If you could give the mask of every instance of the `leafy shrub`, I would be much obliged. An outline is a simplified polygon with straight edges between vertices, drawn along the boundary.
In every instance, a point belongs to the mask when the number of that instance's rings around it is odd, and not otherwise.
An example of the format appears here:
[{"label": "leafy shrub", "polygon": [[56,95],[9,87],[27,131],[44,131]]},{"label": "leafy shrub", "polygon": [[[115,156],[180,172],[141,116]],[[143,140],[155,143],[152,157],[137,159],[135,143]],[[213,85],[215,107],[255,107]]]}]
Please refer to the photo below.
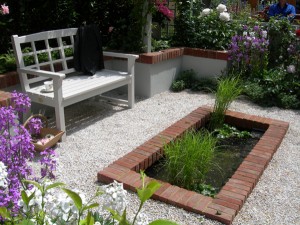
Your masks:
[{"label": "leafy shrub", "polygon": [[12,71],[16,70],[16,61],[12,50],[10,50],[5,54],[0,55],[0,73],[9,72],[7,71]]},{"label": "leafy shrub", "polygon": [[158,40],[152,39],[151,46],[152,49],[150,50],[153,52],[162,50],[170,48],[170,45],[168,40]]},{"label": "leafy shrub", "polygon": [[235,34],[236,30],[236,25],[234,21],[222,21],[219,17],[220,13],[216,12],[217,11],[213,11],[208,15],[195,18],[195,47],[207,49],[223,50],[227,50],[231,40],[231,37]]},{"label": "leafy shrub", "polygon": [[195,79],[196,73],[191,69],[189,70],[187,70],[180,72],[176,80],[174,81],[173,82],[171,86],[171,90],[175,92],[179,92],[187,88],[192,88],[195,82],[196,82],[196,77]]},{"label": "leafy shrub", "polygon": [[266,90],[262,86],[255,82],[247,82],[246,84],[245,82],[243,93],[249,97],[252,101],[256,103],[260,102],[264,99],[265,99],[266,94]]},{"label": "leafy shrub", "polygon": [[259,77],[250,77],[245,81],[244,88],[244,94],[248,96],[252,101],[263,106],[279,106],[279,107],[296,109],[300,107],[300,87],[297,75],[289,73],[281,68],[265,70]]},{"label": "leafy shrub", "polygon": [[280,102],[280,104],[283,108],[292,109],[294,108],[295,109],[299,108],[300,104],[300,100],[298,96],[297,98],[297,95],[290,94],[280,93],[278,97]]},{"label": "leafy shrub", "polygon": [[193,92],[194,91],[197,91],[212,92],[216,90],[217,86],[217,79],[213,78],[201,78],[197,80],[192,87]]},{"label": "leafy shrub", "polygon": [[185,82],[182,80],[176,80],[172,82],[171,89],[172,91],[177,92],[183,91],[186,87]]},{"label": "leafy shrub", "polygon": [[168,178],[172,183],[183,187],[189,189],[193,188],[197,184],[203,182],[206,175],[211,168],[213,162],[214,154],[215,149],[217,140],[209,132],[205,131],[201,131],[197,132],[191,131],[184,134],[183,138],[175,141],[163,147],[166,158],[165,166],[167,171]]}]

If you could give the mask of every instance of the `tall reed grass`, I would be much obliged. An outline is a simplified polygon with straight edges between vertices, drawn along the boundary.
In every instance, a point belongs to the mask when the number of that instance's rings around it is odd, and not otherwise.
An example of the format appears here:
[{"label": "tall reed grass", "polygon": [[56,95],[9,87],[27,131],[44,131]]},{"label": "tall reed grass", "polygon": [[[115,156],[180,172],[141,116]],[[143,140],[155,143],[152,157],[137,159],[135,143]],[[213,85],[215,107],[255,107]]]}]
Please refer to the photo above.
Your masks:
[{"label": "tall reed grass", "polygon": [[188,189],[192,189],[195,185],[203,182],[207,173],[208,173],[212,166],[217,139],[208,132],[206,131],[189,131],[180,139],[168,144],[164,148],[166,159],[165,167],[167,172],[168,180],[172,183]]},{"label": "tall reed grass", "polygon": [[210,120],[209,127],[212,130],[219,128],[221,128],[224,122],[226,109],[227,110],[228,109],[230,105],[241,93],[243,89],[240,78],[236,76],[226,76],[218,80],[218,85],[217,89],[215,93],[215,100],[214,109]]}]

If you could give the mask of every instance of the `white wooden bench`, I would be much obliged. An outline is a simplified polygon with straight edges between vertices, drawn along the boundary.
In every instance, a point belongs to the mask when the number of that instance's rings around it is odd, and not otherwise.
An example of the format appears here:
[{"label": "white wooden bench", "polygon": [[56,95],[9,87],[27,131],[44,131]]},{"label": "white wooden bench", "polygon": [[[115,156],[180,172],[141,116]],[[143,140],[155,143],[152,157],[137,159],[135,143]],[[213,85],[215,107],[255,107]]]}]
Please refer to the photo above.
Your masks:
[{"label": "white wooden bench", "polygon": [[[134,69],[135,61],[138,57],[137,55],[107,52],[103,52],[104,56],[123,58],[127,59],[127,71],[117,71],[105,69],[99,71],[94,75],[85,75],[76,72],[73,65],[73,55],[66,55],[66,53],[74,50],[74,40],[77,32],[77,28],[68,28],[59,30],[47,31],[24,36],[12,35],[12,42],[17,63],[17,68],[23,92],[27,93],[32,101],[55,108],[56,124],[57,129],[65,131],[65,123],[64,108],[70,105],[125,85],[128,85],[128,100],[114,99],[127,104],[130,109],[134,104]],[[54,91],[49,93],[44,92],[44,80],[53,80],[53,87]],[[42,62],[39,61],[39,55],[45,55],[47,59]],[[56,54],[58,59],[52,58],[52,54]],[[56,69],[57,65],[62,68]],[[28,63],[31,57],[32,62]],[[65,140],[65,134],[62,139]]]}]

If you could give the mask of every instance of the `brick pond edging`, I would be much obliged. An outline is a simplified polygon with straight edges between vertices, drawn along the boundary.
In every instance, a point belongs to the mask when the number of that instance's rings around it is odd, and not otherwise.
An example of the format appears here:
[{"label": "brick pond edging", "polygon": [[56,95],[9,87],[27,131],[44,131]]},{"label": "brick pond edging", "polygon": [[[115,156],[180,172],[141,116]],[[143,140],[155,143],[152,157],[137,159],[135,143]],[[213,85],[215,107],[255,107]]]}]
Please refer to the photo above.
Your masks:
[{"label": "brick pond edging", "polygon": [[[270,161],[273,155],[279,147],[289,127],[289,123],[282,121],[227,110],[225,122],[245,129],[260,129],[266,131],[229,180],[222,188],[215,198],[208,197],[195,192],[184,189],[166,182],[159,181],[162,185],[151,198],[171,204],[189,211],[204,215],[208,218],[214,219],[226,224],[231,224],[237,214],[256,185],[260,177]],[[212,108],[204,106],[197,109],[164,130],[129,153],[120,158],[99,172],[97,176],[99,182],[110,183],[114,180],[124,183],[124,188],[134,191],[141,186],[139,170],[144,170],[151,166],[155,161],[162,157],[163,151],[163,146],[173,140],[183,135],[187,130],[200,128],[209,120]],[[154,179],[147,177],[147,182]]]}]

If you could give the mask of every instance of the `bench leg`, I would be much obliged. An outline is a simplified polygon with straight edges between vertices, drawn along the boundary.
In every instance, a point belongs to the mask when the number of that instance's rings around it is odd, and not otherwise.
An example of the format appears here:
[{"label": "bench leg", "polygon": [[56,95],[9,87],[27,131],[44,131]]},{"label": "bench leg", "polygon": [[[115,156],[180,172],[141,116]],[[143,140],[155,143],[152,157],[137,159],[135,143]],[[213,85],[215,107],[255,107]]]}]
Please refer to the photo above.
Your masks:
[{"label": "bench leg", "polygon": [[133,108],[134,106],[135,101],[134,88],[134,83],[133,81],[129,84],[128,85],[128,106],[129,108]]},{"label": "bench leg", "polygon": [[65,141],[66,139],[66,131],[65,122],[64,107],[58,106],[56,106],[55,109],[56,122],[56,126],[58,130],[65,131],[64,135],[62,136],[61,141]]}]

